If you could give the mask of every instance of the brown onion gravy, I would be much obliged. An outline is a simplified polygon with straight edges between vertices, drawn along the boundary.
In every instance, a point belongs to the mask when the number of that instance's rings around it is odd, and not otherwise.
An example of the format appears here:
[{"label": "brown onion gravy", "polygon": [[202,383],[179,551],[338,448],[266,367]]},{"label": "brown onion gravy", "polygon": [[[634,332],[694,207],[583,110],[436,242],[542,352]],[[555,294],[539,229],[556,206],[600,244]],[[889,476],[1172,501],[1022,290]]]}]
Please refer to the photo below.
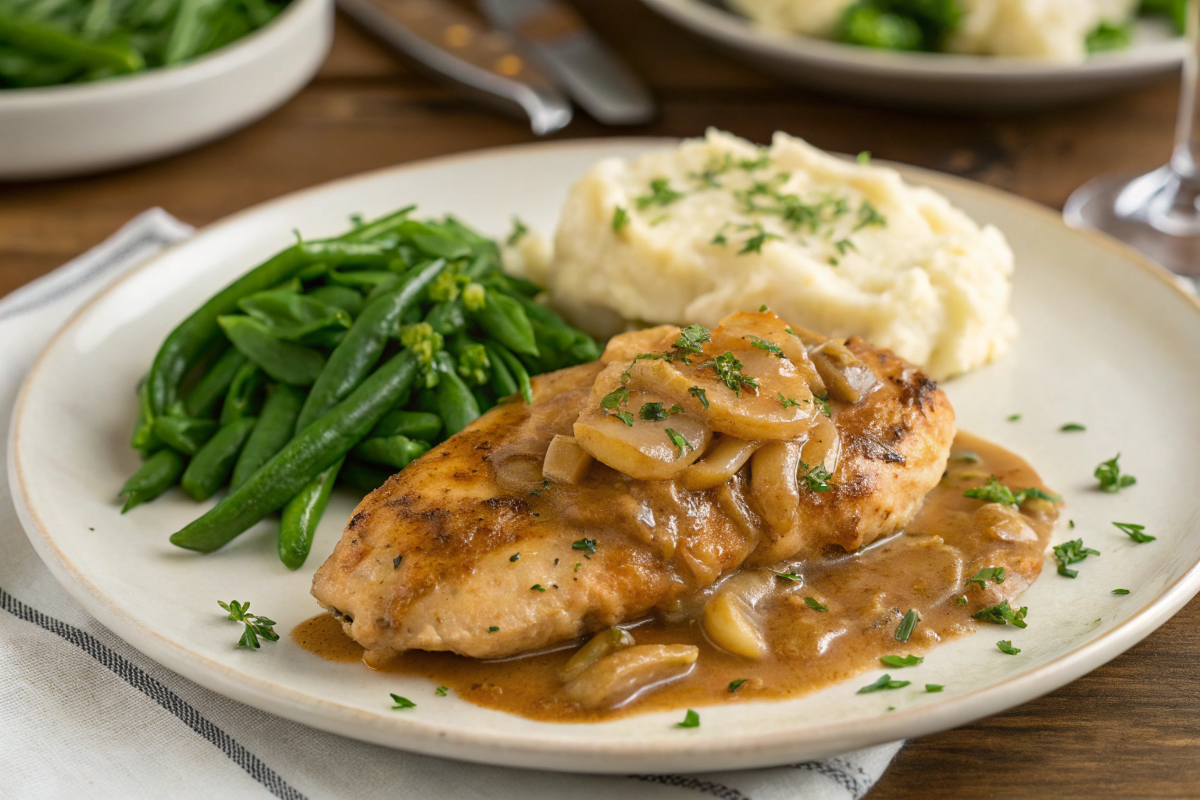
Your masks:
[{"label": "brown onion gravy", "polygon": [[[698,614],[711,590],[667,614],[627,626],[638,644],[691,644],[701,651],[691,670],[675,680],[644,690],[615,709],[585,710],[562,697],[561,669],[579,644],[500,661],[481,661],[446,653],[408,651],[382,667],[385,671],[424,677],[475,704],[545,721],[586,722],[645,712],[799,695],[880,666],[880,656],[924,654],[941,641],[973,632],[983,625],[970,616],[982,608],[1015,598],[1038,576],[1058,509],[1044,500],[1027,501],[1019,511],[963,497],[963,491],[984,484],[992,474],[1014,490],[1042,485],[1035,471],[1018,456],[970,435],[959,432],[945,476],[903,532],[853,553],[828,553],[817,559],[780,565],[775,571],[800,575],[802,580],[775,579],[777,586],[759,608],[770,652],[759,661],[731,654],[713,646],[701,628]],[[362,661],[363,649],[343,633],[340,622],[324,613],[296,626],[290,636],[304,649],[333,661]],[[965,581],[984,567],[1005,567],[1004,583],[987,582],[985,590]],[[907,643],[896,641],[895,630],[907,610],[915,608],[921,619]],[[808,607],[807,597],[828,608],[823,612]],[[746,681],[731,693],[730,682]]]}]

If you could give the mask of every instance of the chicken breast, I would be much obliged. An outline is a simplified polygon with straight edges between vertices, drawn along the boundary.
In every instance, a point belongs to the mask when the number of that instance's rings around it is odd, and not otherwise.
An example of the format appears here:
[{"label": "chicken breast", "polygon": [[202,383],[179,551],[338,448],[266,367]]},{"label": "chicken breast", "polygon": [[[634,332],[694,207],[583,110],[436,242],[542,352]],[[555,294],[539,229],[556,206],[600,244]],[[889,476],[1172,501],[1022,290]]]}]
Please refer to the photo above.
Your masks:
[{"label": "chicken breast", "polygon": [[[750,315],[690,340],[671,326],[615,337],[598,362],[536,377],[532,406],[511,398],[419,459],[361,502],[333,553],[314,576],[313,595],[342,621],[347,634],[365,647],[370,661],[411,649],[450,651],[480,659],[508,656],[559,643],[668,607],[745,565],[772,565],[829,547],[852,550],[902,528],[943,473],[955,429],[953,412],[944,394],[916,368],[855,338],[822,357],[823,339],[806,331],[785,327],[770,314]],[[721,387],[711,381],[718,355],[734,353],[733,336],[760,343],[762,378],[754,388],[734,376]],[[738,402],[775,397],[783,436],[732,412]],[[548,480],[543,473],[547,451],[555,439],[577,453],[571,480]],[[646,459],[627,459],[631,446],[649,459],[687,461],[668,479],[644,479],[609,466],[618,462],[636,474]],[[830,386],[829,416],[796,376],[809,376],[809,385]],[[673,425],[688,431],[701,457],[666,432]],[[838,375],[849,375],[857,389],[842,387],[841,396],[859,396],[857,403],[838,400]],[[805,345],[771,350],[782,329]],[[706,393],[688,393],[692,380],[708,380]],[[659,396],[647,414],[640,397]],[[748,357],[736,370],[753,379]],[[749,334],[757,323],[774,338]],[[594,437],[590,443],[574,437],[582,431]]]}]

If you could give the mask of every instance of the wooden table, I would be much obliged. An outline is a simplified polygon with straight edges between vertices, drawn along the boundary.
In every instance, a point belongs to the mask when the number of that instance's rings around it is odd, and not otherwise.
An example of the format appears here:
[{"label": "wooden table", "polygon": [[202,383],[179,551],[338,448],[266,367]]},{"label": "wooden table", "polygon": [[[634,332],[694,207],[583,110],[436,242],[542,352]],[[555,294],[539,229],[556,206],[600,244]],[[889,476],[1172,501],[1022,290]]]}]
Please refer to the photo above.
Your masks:
[{"label": "wooden table", "polygon": [[[139,211],[156,204],[197,226],[287,192],[362,171],[436,155],[533,140],[525,123],[495,115],[414,74],[349,24],[339,20],[334,51],[317,79],[295,99],[259,123],[224,140],[157,163],[102,176],[38,184],[0,186],[0,296],[96,244]],[[1174,81],[1085,105],[1035,113],[985,117],[883,110],[787,86],[750,71],[662,21],[633,0],[579,0],[584,17],[652,84],[663,111],[657,123],[633,130],[609,130],[580,117],[561,137],[632,135],[690,136],[712,125],[761,142],[778,129],[802,136],[820,147],[850,153],[862,151],[987,182],[1058,209],[1072,189],[1101,171],[1143,171],[1165,162],[1169,152],[1177,87]],[[1200,663],[1200,601],[1195,601],[1139,646],[1071,685],[995,718],[909,742],[870,798],[1199,797],[1200,789],[1200,693],[1194,673]]]}]

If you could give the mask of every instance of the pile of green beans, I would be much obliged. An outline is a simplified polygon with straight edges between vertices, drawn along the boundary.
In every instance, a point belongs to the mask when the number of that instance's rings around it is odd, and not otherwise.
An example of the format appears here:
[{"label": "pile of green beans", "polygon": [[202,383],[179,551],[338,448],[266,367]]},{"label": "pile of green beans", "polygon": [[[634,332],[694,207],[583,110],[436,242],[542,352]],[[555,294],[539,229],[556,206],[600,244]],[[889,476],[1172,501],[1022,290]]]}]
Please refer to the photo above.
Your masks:
[{"label": "pile of green beans", "polygon": [[503,273],[498,245],[450,217],[437,221],[411,219],[411,206],[369,223],[357,219],[352,230],[334,239],[298,241],[220,290],[167,335],[138,391],[138,414],[130,445],[145,459],[121,490],[124,512],[179,485],[195,501],[206,501],[227,484],[230,490],[213,508],[170,537],[174,545],[201,552],[215,551],[267,516],[280,511],[278,551],[282,563],[295,570],[306,561],[317,525],[336,483],[365,494],[506,397],[532,402],[530,376],[593,360],[600,354],[596,342],[535,301],[539,286]]},{"label": "pile of green beans", "polygon": [[23,88],[102,79],[183,62],[224,46],[271,21],[286,5],[288,0],[0,0],[0,88]]}]

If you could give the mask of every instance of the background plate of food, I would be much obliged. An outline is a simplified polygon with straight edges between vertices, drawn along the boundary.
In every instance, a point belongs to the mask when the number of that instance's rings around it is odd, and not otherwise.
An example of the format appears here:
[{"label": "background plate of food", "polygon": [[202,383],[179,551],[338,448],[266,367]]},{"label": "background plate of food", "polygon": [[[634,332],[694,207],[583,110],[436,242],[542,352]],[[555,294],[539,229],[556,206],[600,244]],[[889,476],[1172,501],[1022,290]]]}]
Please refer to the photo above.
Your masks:
[{"label": "background plate of food", "polygon": [[0,127],[5,145],[0,150],[0,180],[42,179],[91,172],[145,161],[200,144],[245,125],[281,105],[311,79],[323,61],[332,41],[333,3],[327,0],[196,3],[177,2],[149,3],[127,0],[104,3],[73,2],[49,4],[13,0],[0,4]]},{"label": "background plate of food", "polygon": [[1062,2],[1033,2],[1029,0],[981,0],[910,3],[900,0],[728,0],[645,0],[646,4],[673,21],[751,63],[785,79],[846,95],[891,104],[985,111],[1030,108],[1092,97],[1136,86],[1180,67],[1186,43],[1178,37],[1175,19],[1181,19],[1183,2],[1144,4],[1149,11],[1135,15],[1136,1],[1066,0]]},{"label": "background plate of food", "polygon": [[[213,225],[111,286],[58,332],[31,372],[15,408],[8,461],[15,502],[32,543],[58,580],[103,624],[165,666],[239,701],[326,730],[407,750],[512,766],[601,772],[708,771],[784,764],[944,729],[1017,705],[1075,679],[1144,638],[1200,590],[1196,504],[1186,486],[1200,432],[1192,401],[1200,391],[1200,307],[1163,272],[1112,241],[1067,229],[1054,213],[991,189],[917,169],[832,157],[782,134],[767,148],[712,131],[704,139],[577,142],[499,149],[387,169],[283,197]],[[611,338],[605,353],[540,303],[536,280],[569,320]]]}]

